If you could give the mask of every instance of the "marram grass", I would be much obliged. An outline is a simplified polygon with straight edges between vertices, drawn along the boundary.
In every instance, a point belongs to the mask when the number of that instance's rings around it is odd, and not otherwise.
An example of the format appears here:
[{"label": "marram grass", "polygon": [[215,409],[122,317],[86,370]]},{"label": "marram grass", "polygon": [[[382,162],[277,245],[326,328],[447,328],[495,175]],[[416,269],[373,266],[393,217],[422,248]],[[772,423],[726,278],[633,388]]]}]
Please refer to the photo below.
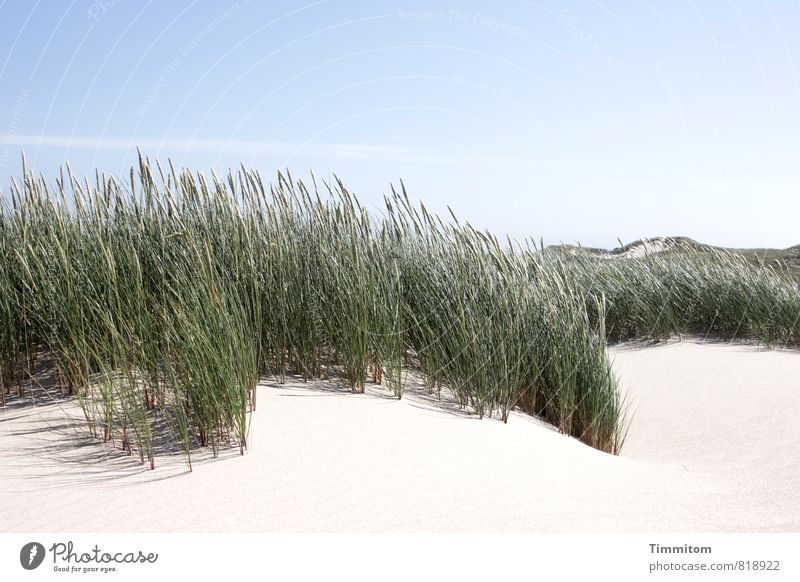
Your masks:
[{"label": "marram grass", "polygon": [[534,245],[505,243],[454,219],[446,221],[410,203],[404,191],[387,196],[382,216],[370,215],[341,182],[319,186],[313,176],[308,184],[281,173],[274,184],[265,184],[259,173],[243,168],[220,179],[141,161],[125,181],[99,175],[91,182],[63,174],[53,186],[29,173],[4,196],[0,216],[0,398],[22,390],[39,357],[53,361],[62,388],[80,399],[91,435],[113,441],[152,466],[164,433],[184,450],[190,465],[193,447],[247,446],[248,412],[256,406],[256,385],[261,375],[317,377],[337,368],[354,391],[363,391],[367,381],[381,382],[401,398],[403,362],[416,366],[431,386],[448,387],[465,408],[506,419],[514,407],[535,414],[600,451],[619,453],[626,429],[625,410],[606,351],[606,339],[693,333],[756,337],[767,343],[796,342],[800,301],[797,283],[769,269],[756,269],[733,256],[686,259],[605,260],[543,251]]},{"label": "marram grass", "polygon": [[[605,258],[589,255],[560,256],[555,260],[564,276],[584,292],[586,297],[604,297],[607,308],[604,320],[608,338],[615,341],[636,338],[662,339],[677,335],[689,335],[722,339],[744,338],[757,340],[767,346],[800,344],[800,286],[794,272],[767,264],[754,265],[743,256],[732,251],[687,249],[676,252],[648,254],[640,258]],[[590,300],[586,307],[594,320],[598,319]],[[556,248],[551,254],[561,255]]]}]

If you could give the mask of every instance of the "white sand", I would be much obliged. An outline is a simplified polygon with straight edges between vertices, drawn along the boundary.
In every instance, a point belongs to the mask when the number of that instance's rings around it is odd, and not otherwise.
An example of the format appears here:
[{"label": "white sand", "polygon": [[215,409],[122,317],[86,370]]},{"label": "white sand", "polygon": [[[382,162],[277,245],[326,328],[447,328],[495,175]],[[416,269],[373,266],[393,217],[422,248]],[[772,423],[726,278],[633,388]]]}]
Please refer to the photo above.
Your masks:
[{"label": "white sand", "polygon": [[83,436],[79,412],[69,400],[23,407],[13,403],[0,413],[0,531],[59,531],[154,532],[257,531],[478,531],[589,531],[800,531],[800,385],[800,353],[763,351],[750,347],[685,342],[641,349],[624,346],[612,350],[615,366],[636,411],[622,457],[606,456],[523,415],[513,415],[508,424],[466,415],[413,389],[399,402],[377,387],[360,396],[324,383],[260,387],[248,453],[228,451],[218,460],[197,460],[190,475],[181,457],[158,457],[155,472],[139,466],[135,459]]},{"label": "white sand", "polygon": [[662,239],[642,239],[642,240],[632,245],[620,256],[624,256],[626,258],[642,258],[649,254],[655,254],[666,251],[671,249],[673,245]]},{"label": "white sand", "polygon": [[642,239],[629,244],[625,250],[616,250],[597,255],[596,256],[608,260],[635,258],[642,258],[648,255],[652,255],[662,253],[670,250],[676,246],[676,243],[667,239],[660,237],[652,239]]}]

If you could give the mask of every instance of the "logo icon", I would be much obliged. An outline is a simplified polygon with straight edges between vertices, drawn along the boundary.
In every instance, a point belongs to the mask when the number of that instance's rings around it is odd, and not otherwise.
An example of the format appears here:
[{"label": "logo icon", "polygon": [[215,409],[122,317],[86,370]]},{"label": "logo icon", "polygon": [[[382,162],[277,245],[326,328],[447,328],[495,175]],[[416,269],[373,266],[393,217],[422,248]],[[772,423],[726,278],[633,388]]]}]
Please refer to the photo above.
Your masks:
[{"label": "logo icon", "polygon": [[29,542],[23,546],[20,552],[20,562],[23,568],[27,570],[33,570],[40,566],[45,557],[45,548],[41,543],[35,542]]}]

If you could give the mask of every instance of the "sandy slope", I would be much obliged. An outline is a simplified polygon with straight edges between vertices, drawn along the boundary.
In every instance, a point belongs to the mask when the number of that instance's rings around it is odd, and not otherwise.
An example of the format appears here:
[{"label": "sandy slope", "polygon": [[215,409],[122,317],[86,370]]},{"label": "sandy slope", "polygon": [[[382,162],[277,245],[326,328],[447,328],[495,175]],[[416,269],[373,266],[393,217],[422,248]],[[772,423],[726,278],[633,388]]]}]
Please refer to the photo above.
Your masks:
[{"label": "sandy slope", "polygon": [[626,447],[621,458],[602,454],[523,415],[513,415],[508,424],[467,415],[414,388],[399,402],[377,387],[360,396],[324,383],[261,386],[247,455],[232,450],[216,461],[195,459],[195,471],[189,475],[181,458],[159,457],[156,471],[143,470],[132,458],[83,436],[79,413],[70,401],[39,402],[35,407],[13,403],[0,413],[0,529],[7,531],[800,531],[800,430],[800,354],[763,351],[749,347],[684,342],[642,349],[622,345],[611,352],[635,412]]}]

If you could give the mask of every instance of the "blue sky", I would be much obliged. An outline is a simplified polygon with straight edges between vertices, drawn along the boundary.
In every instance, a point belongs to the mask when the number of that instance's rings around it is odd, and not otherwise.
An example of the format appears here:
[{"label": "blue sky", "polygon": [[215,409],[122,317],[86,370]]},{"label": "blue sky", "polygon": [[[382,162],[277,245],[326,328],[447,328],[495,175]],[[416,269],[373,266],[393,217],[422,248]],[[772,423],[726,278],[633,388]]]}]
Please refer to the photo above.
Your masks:
[{"label": "blue sky", "polygon": [[223,171],[244,162],[270,177],[284,167],[297,176],[338,174],[367,205],[379,204],[390,183],[404,181],[411,195],[441,213],[448,206],[475,225],[512,236],[607,246],[645,236],[682,235],[721,245],[784,247],[800,243],[800,140],[800,4],[794,1],[670,1],[346,2],[333,0],[310,2],[141,2],[114,0],[58,2],[0,1],[0,189],[20,172],[20,152],[24,150],[30,166],[52,179],[65,160],[79,173],[127,174],[140,146],[144,153],[198,169]]}]

